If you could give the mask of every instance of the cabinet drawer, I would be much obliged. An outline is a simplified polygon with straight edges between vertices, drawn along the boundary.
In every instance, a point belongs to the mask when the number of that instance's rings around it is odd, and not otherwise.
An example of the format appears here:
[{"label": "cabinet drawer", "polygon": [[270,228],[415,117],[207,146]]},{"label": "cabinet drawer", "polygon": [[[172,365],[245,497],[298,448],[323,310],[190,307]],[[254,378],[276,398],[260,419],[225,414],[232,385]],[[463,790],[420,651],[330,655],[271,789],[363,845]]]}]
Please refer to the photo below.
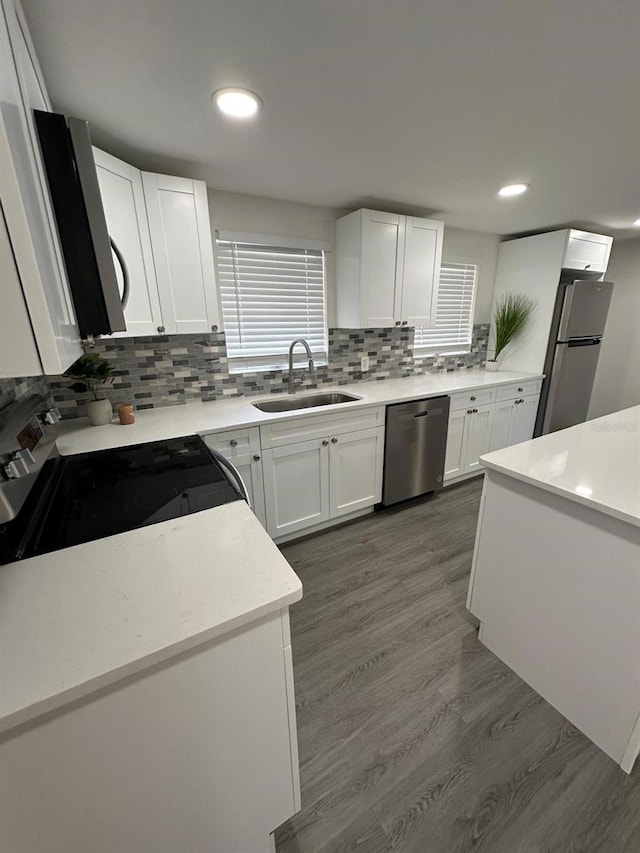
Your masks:
[{"label": "cabinet drawer", "polygon": [[475,407],[493,402],[495,399],[496,388],[484,388],[450,395],[450,410],[454,411],[470,407]]},{"label": "cabinet drawer", "polygon": [[517,398],[517,397],[535,395],[540,393],[542,383],[542,379],[537,379],[501,386],[496,389],[496,401],[500,402]]},{"label": "cabinet drawer", "polygon": [[227,456],[231,458],[247,453],[260,450],[259,427],[230,430],[218,433],[207,433],[202,436],[205,440],[207,445],[223,453]]},{"label": "cabinet drawer", "polygon": [[263,449],[284,446],[316,438],[328,437],[334,434],[346,433],[375,427],[384,426],[384,407],[375,407],[363,410],[358,409],[350,413],[344,412],[329,415],[317,414],[300,418],[290,418],[283,422],[267,424],[260,427],[261,444]]}]

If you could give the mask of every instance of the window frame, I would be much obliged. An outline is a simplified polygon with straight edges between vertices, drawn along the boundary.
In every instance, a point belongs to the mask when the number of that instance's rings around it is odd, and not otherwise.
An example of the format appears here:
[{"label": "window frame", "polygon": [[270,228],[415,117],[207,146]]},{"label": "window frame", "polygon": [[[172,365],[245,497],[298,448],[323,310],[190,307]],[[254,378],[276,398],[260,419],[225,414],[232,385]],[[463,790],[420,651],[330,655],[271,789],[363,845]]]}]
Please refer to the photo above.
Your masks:
[{"label": "window frame", "polygon": [[[433,330],[437,327],[416,327],[414,333],[414,358],[426,358],[438,355],[465,355],[470,353],[473,341],[473,332],[478,285],[480,277],[481,265],[477,259],[457,256],[451,256],[441,261],[440,270],[447,266],[473,266],[475,270],[473,290],[470,311],[470,336],[469,343],[464,345],[459,343],[450,345],[434,344],[415,344],[415,331],[422,329],[428,332]],[[439,291],[436,303],[436,323],[437,321],[437,305],[439,298]]]},{"label": "window frame", "polygon": [[[222,290],[219,264],[218,241],[283,249],[317,251],[322,253],[322,312],[324,325],[323,334],[323,349],[312,348],[315,365],[326,365],[328,361],[327,271],[327,253],[331,251],[331,244],[326,241],[233,231],[215,230],[214,251],[219,290],[220,312],[224,324],[224,314],[222,304]],[[286,370],[288,366],[288,355],[284,353],[275,353],[271,355],[227,356],[228,373],[235,374],[262,373]],[[299,367],[307,365],[307,358],[302,348],[297,348],[294,354],[294,366]]]}]

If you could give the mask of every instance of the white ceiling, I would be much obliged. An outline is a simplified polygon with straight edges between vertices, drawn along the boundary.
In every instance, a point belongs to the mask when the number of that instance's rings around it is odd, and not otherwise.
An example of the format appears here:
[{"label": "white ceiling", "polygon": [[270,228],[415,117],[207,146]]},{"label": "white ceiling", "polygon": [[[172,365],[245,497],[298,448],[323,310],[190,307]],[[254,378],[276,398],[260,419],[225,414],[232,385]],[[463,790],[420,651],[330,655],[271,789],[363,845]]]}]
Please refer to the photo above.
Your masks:
[{"label": "white ceiling", "polygon": [[[640,214],[640,3],[636,0],[106,0],[22,0],[55,108],[91,120],[95,141],[143,168],[191,175],[221,189],[336,207],[375,206],[434,214],[452,226],[502,233],[517,233],[571,223],[626,236],[639,234],[628,227]],[[213,89],[242,85],[259,92],[265,108],[258,120],[248,124],[225,121],[210,104]],[[506,201],[495,198],[500,185],[514,181],[532,182],[527,195]]]}]

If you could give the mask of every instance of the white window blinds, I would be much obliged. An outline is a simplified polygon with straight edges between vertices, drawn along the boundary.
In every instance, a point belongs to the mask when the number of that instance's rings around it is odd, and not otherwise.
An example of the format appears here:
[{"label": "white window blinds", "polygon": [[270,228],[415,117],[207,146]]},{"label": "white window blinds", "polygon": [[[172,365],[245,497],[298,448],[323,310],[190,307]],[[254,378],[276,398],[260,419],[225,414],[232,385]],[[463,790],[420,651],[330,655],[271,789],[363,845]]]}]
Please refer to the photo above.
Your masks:
[{"label": "white window blinds", "polygon": [[473,315],[477,274],[477,265],[468,263],[445,263],[441,264],[435,327],[415,327],[414,348],[425,352],[448,353],[469,351],[472,339]]},{"label": "white window blinds", "polygon": [[[327,350],[324,274],[324,253],[321,249],[270,245],[217,238],[216,242],[218,271],[218,281],[230,369],[236,372],[244,370],[268,370],[285,366],[290,342],[300,336],[307,340],[316,359],[326,360]],[[296,362],[300,364],[300,352],[296,352]]]}]

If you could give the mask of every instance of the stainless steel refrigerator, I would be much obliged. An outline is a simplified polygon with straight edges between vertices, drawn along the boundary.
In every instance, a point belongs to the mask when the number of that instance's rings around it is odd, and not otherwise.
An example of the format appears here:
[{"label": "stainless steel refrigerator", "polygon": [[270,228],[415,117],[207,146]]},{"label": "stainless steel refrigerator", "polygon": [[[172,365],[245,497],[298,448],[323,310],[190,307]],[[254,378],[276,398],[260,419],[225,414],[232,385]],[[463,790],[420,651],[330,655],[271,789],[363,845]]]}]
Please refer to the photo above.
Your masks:
[{"label": "stainless steel refrigerator", "polygon": [[592,390],[613,288],[613,282],[588,279],[582,272],[580,280],[564,275],[560,282],[552,323],[544,370],[546,378],[543,386],[535,433],[539,435],[559,430],[583,422],[587,419]]}]

